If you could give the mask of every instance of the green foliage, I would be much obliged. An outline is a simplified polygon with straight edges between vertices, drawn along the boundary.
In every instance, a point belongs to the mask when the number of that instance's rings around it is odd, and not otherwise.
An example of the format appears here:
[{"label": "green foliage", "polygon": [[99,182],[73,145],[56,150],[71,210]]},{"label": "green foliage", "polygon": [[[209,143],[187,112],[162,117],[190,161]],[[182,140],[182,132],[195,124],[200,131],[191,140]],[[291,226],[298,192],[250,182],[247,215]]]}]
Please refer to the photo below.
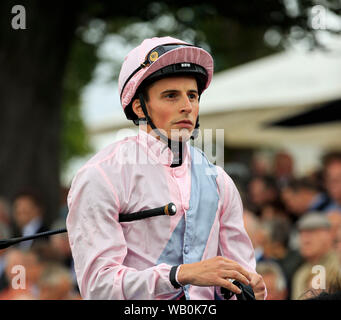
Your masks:
[{"label": "green foliage", "polygon": [[60,155],[61,168],[65,169],[69,161],[74,158],[84,156],[93,151],[89,141],[89,137],[81,113],[81,94],[84,87],[91,81],[98,59],[96,53],[97,48],[96,44],[87,43],[78,37],[75,41],[71,52],[64,80],[64,87],[62,107],[61,149]]},{"label": "green foliage", "polygon": [[178,10],[176,16],[179,22],[183,24],[195,33],[194,42],[199,45],[206,45],[209,49],[214,57],[215,65],[215,71],[218,72],[268,55],[283,48],[272,48],[267,45],[264,40],[264,34],[267,28],[261,25],[253,25],[241,22],[238,18],[230,18],[223,15],[213,8],[205,5],[201,5],[193,8],[187,8],[187,17],[192,19],[185,21],[182,13],[184,9]]}]

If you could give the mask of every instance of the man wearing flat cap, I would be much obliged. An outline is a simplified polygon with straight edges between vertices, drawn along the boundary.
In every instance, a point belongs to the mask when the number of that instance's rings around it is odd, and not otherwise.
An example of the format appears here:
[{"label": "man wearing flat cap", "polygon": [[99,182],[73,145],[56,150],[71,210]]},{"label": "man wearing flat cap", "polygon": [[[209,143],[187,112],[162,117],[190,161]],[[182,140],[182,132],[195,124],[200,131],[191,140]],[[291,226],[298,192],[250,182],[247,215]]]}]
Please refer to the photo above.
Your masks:
[{"label": "man wearing flat cap", "polygon": [[333,281],[332,276],[336,274],[340,267],[336,254],[332,248],[333,243],[332,242],[331,225],[326,215],[319,212],[310,212],[301,217],[297,223],[297,227],[299,232],[300,252],[305,261],[298,269],[294,275],[292,283],[292,299],[303,299],[310,295],[308,293],[310,289],[314,292],[318,292],[325,289],[328,290],[329,283]]}]

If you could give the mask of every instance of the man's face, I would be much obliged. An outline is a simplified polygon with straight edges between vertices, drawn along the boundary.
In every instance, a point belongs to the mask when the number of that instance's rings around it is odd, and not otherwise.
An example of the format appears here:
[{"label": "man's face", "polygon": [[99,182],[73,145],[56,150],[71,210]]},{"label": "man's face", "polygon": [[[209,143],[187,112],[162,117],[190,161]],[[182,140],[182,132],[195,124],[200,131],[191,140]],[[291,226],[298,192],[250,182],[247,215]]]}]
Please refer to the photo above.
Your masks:
[{"label": "man's face", "polygon": [[276,197],[275,192],[273,188],[267,186],[262,179],[256,178],[249,183],[248,190],[250,198],[253,203],[258,206],[263,206],[265,203],[270,202]]},{"label": "man's face", "polygon": [[295,191],[289,188],[284,188],[281,193],[281,196],[284,203],[287,209],[291,212],[296,215],[300,215],[304,213],[307,209],[307,205],[304,200],[302,191],[298,190]]},{"label": "man's face", "polygon": [[330,230],[322,228],[320,229],[308,230],[304,230],[300,231],[300,249],[301,255],[309,261],[318,260],[331,249],[332,244],[332,240]]},{"label": "man's face", "polygon": [[[154,124],[158,129],[162,129],[161,133],[167,134],[167,135],[171,140],[180,141],[187,141],[190,137],[193,130],[194,130],[199,110],[199,99],[197,83],[194,77],[182,77],[172,77],[159,80],[152,84],[148,91],[149,99],[146,104],[148,113]],[[148,133],[151,129],[148,125]]]},{"label": "man's face", "polygon": [[27,196],[23,196],[16,199],[13,206],[14,212],[14,217],[15,221],[19,228],[22,228],[34,218],[38,216],[40,216],[40,210],[38,206],[28,197]]},{"label": "man's face", "polygon": [[257,205],[261,205],[265,203],[266,201],[266,188],[262,180],[258,179],[255,179],[251,181],[249,185],[249,191],[250,197],[252,202]]},{"label": "man's face", "polygon": [[326,169],[326,187],[328,191],[328,192],[334,201],[335,201],[339,204],[341,204],[341,162],[339,161],[335,161],[330,163]]}]

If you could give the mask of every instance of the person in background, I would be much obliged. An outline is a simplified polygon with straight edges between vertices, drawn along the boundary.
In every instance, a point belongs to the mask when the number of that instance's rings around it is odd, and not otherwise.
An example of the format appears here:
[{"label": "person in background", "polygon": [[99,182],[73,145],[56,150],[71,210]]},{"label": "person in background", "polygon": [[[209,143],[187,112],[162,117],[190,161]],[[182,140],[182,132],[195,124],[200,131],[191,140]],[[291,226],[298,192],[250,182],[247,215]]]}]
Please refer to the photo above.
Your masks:
[{"label": "person in background", "polygon": [[244,209],[243,217],[244,225],[245,229],[252,243],[254,249],[256,262],[262,261],[264,258],[264,247],[267,240],[268,235],[266,230],[258,217],[251,211],[245,208]]},{"label": "person in background", "polygon": [[[334,270],[334,275],[332,275],[332,279],[330,284],[328,290],[322,290],[324,291],[318,290],[317,292],[314,290],[308,294],[310,300],[341,300],[341,268]],[[341,227],[339,226],[335,231],[335,235],[332,247],[336,254],[338,259],[339,264],[341,265]],[[331,217],[328,214],[327,218]],[[336,214],[339,215],[339,213]]]},{"label": "person in background", "polygon": [[[7,282],[7,286],[0,292],[0,300],[13,300],[20,299],[24,296],[28,299],[35,299],[34,292],[32,291],[31,282],[27,281],[26,272],[26,253],[16,248],[7,249],[5,257],[6,261],[5,268],[5,273]],[[21,273],[22,277],[19,277],[19,273]]]},{"label": "person in background", "polygon": [[273,203],[278,199],[279,195],[279,191],[277,187],[275,179],[272,176],[269,175],[265,176],[256,176],[252,177],[248,185],[248,193],[249,205],[254,213],[258,216],[260,216],[263,206],[269,203]]},{"label": "person in background", "polygon": [[[6,259],[5,257],[6,249],[0,249],[0,291],[4,289],[8,284],[6,275],[5,271]],[[6,239],[10,237],[10,231],[8,225],[1,222],[0,223],[0,239]]]},{"label": "person in background", "polygon": [[[316,211],[325,214],[330,203],[330,197],[322,190],[318,184],[314,184],[310,178],[305,177],[291,180],[281,190],[281,198],[293,223],[296,223],[298,219],[307,213]],[[290,247],[293,249],[298,249],[299,245],[299,236],[296,228],[297,224],[294,224],[291,231],[290,240]]]},{"label": "person in background", "polygon": [[256,271],[263,277],[265,284],[267,288],[267,300],[286,300],[288,295],[287,283],[282,271],[280,267],[276,262],[268,261],[262,261],[257,264]]},{"label": "person in background", "polygon": [[269,157],[267,156],[263,153],[259,152],[254,154],[251,160],[250,168],[250,172],[252,176],[265,176],[270,174],[271,165],[270,162]]},{"label": "person in background", "polygon": [[281,197],[287,209],[294,217],[295,222],[299,217],[308,212],[314,211],[325,212],[327,207],[330,203],[330,199],[325,193],[320,190],[318,186],[313,184],[312,181],[306,178],[302,178],[298,179],[293,179],[288,182],[286,186],[281,189]]},{"label": "person in background", "polygon": [[338,258],[341,265],[341,228],[340,226],[336,232],[333,245],[333,249],[334,249],[338,257]]},{"label": "person in background", "polygon": [[0,223],[3,225],[7,226],[7,227],[10,232],[11,225],[10,227],[11,220],[11,216],[10,212],[11,210],[10,203],[6,198],[2,197],[0,197]]},{"label": "person in background", "polygon": [[60,264],[56,263],[48,263],[45,267],[37,283],[39,291],[38,300],[80,300],[81,298],[78,293],[74,292],[73,287],[73,280],[69,270]]},{"label": "person in background", "polygon": [[333,211],[329,211],[326,215],[331,225],[331,233],[333,241],[333,242],[337,241],[337,235],[338,231],[341,227],[341,211],[335,210]]},{"label": "person in background", "polygon": [[278,186],[281,187],[285,185],[288,181],[294,177],[294,161],[291,155],[288,153],[284,151],[279,151],[275,156],[273,162],[273,174],[276,180]]},{"label": "person in background", "polygon": [[341,152],[332,152],[326,154],[323,158],[323,166],[325,183],[325,187],[331,199],[331,202],[326,209],[326,212],[336,210],[341,211]]},{"label": "person in background", "polygon": [[[43,200],[38,192],[31,190],[24,190],[16,194],[14,198],[13,205],[13,216],[15,225],[18,229],[18,237],[26,236],[41,232],[47,231],[48,229],[44,222],[44,216],[45,208]],[[24,250],[28,250],[32,247],[33,243],[41,241],[46,241],[46,238],[39,238],[39,239],[20,242],[18,245],[18,247]]]},{"label": "person in background", "polygon": [[69,188],[67,187],[63,187],[62,185],[61,189],[60,194],[61,192],[60,201],[60,205],[59,216],[55,219],[58,220],[65,221],[68,213],[67,199],[68,191],[69,193]]},{"label": "person in background", "polygon": [[13,247],[6,250],[6,254],[5,256],[6,262],[5,271],[7,279],[7,287],[3,289],[0,295],[0,300],[10,300],[23,299],[23,295],[31,298],[29,299],[37,299],[39,292],[37,283],[45,266],[45,261],[35,249],[24,250]]},{"label": "person in background", "polygon": [[[298,222],[298,226],[300,241],[300,253],[304,260],[304,262],[294,274],[292,282],[292,299],[296,300],[302,298],[306,292],[312,289],[318,290],[314,282],[314,277],[321,276],[321,289],[328,289],[329,285],[333,279],[333,275],[339,270],[340,264],[337,255],[333,249],[333,244],[331,232],[331,226],[327,216],[318,212],[316,213],[309,213],[303,216]],[[319,269],[323,268],[323,271],[315,271],[317,265]]]},{"label": "person in background", "polygon": [[264,257],[263,261],[272,261],[276,263],[281,269],[285,278],[288,298],[290,298],[291,288],[291,284],[293,276],[296,271],[304,261],[298,250],[293,249],[289,246],[289,242],[291,230],[291,223],[282,219],[276,218],[275,219],[266,221],[264,224],[268,230],[267,234],[268,236],[264,244]]},{"label": "person in background", "polygon": [[286,222],[291,223],[290,215],[289,214],[286,209],[284,204],[283,203],[280,199],[276,199],[275,201],[264,204],[260,210],[260,220],[263,222],[275,220],[282,220],[285,224]]},{"label": "person in background", "polygon": [[306,180],[310,182],[311,184],[315,186],[322,192],[327,193],[326,188],[325,190],[324,176],[324,172],[322,166],[316,168],[305,175]]},{"label": "person in background", "polygon": [[[69,242],[68,233],[59,233],[49,238],[50,251],[51,255],[50,254],[51,260],[57,262],[66,268],[70,274],[74,288],[78,291],[79,290],[76,276],[74,268],[74,263],[70,246]],[[65,228],[65,221],[62,219],[58,219],[52,224],[51,229],[54,230]]]},{"label": "person in background", "polygon": [[24,264],[26,271],[26,279],[27,285],[29,288],[33,296],[37,298],[39,294],[39,292],[38,281],[44,269],[46,264],[46,259],[45,261],[44,257],[39,254],[39,251],[35,250],[35,248],[33,248],[29,250],[24,252],[25,256],[25,264]]}]

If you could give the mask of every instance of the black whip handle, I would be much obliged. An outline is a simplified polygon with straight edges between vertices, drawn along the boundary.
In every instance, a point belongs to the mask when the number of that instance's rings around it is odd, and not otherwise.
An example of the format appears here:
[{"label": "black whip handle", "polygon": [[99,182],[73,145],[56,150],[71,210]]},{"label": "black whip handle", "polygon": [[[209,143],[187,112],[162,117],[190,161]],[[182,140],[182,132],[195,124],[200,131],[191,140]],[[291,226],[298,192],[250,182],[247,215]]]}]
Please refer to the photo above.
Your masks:
[{"label": "black whip handle", "polygon": [[119,222],[126,222],[143,219],[156,216],[163,215],[168,215],[170,216],[175,215],[176,211],[176,207],[174,203],[170,203],[166,205],[161,207],[160,207],[143,211],[136,212],[127,214],[119,214]]},{"label": "black whip handle", "polygon": [[20,242],[34,239],[47,236],[53,235],[55,234],[67,232],[66,228],[62,229],[61,229],[43,232],[27,236],[23,237],[20,237],[9,239],[0,240],[0,249],[4,249],[12,245],[16,244]]},{"label": "black whip handle", "polygon": [[[173,216],[176,212],[176,207],[174,203],[170,203],[161,207],[133,213],[127,214],[119,214],[119,222],[124,222],[143,219],[155,216],[162,215],[166,215]],[[8,247],[23,241],[31,240],[42,237],[47,237],[56,234],[67,232],[66,228],[60,229],[49,231],[39,233],[27,236],[8,239],[4,239],[0,240],[0,250]]]}]

